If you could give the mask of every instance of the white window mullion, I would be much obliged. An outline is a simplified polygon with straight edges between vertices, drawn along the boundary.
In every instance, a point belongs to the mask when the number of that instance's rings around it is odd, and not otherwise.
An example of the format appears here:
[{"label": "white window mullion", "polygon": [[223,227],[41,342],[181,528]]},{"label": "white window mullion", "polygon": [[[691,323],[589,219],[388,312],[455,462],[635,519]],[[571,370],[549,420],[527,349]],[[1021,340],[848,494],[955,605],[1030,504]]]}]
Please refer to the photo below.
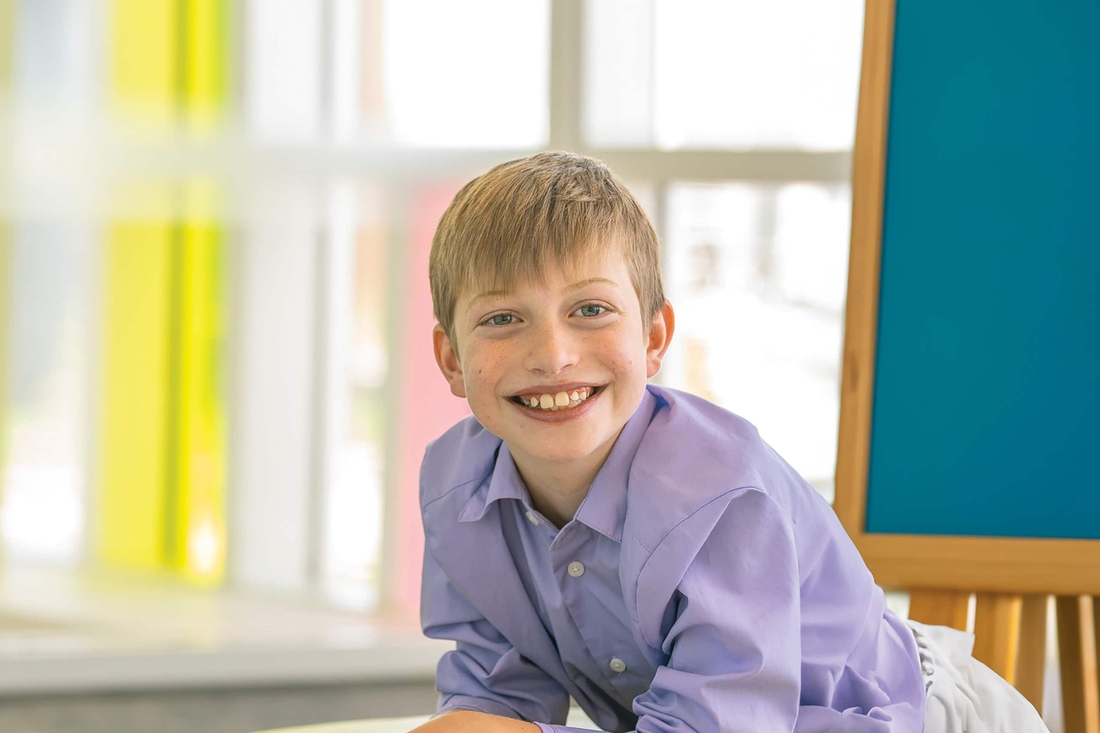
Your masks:
[{"label": "white window mullion", "polygon": [[248,6],[246,15],[247,33],[246,109],[252,134],[264,142],[308,142],[317,140],[322,118],[322,43],[323,17],[321,3],[292,0],[253,0]]},{"label": "white window mullion", "polygon": [[362,66],[361,31],[362,27],[361,4],[359,0],[330,0],[330,16],[331,48],[328,99],[330,106],[330,128],[334,143],[353,143],[360,127],[361,103],[361,76]]},{"label": "white window mullion", "polygon": [[0,385],[0,394],[6,395],[6,425],[0,425],[0,435],[8,443],[0,449],[7,461],[0,468],[0,487],[4,491],[0,508],[0,554],[62,565],[80,564],[87,531],[86,431],[90,364],[85,358],[95,325],[84,308],[92,279],[90,249],[84,230],[59,222],[23,222],[11,228],[9,321],[0,328],[10,328],[7,385]]},{"label": "white window mullion", "polygon": [[236,353],[234,361],[230,545],[230,568],[237,585],[284,590],[304,590],[309,584],[311,544],[310,530],[315,406],[317,245],[315,220],[302,190],[292,190],[266,200],[242,236],[236,266]]},{"label": "white window mullion", "polygon": [[588,147],[612,147],[649,148],[653,146],[654,94],[653,88],[654,34],[654,0],[601,0],[584,4],[583,44],[572,48],[583,48],[581,78],[583,91],[582,104],[583,138]]},{"label": "white window mullion", "polygon": [[[344,607],[370,611],[378,601],[376,569],[382,520],[382,452],[379,446],[353,433],[353,410],[366,407],[360,403],[364,365],[359,364],[361,344],[355,341],[356,321],[357,248],[365,208],[373,202],[361,200],[356,183],[345,180],[335,182],[329,192],[325,247],[322,304],[318,317],[324,337],[319,346],[323,377],[319,382],[320,408],[316,506],[314,536],[317,543],[319,586],[325,597]],[[384,373],[384,365],[368,365]]]}]

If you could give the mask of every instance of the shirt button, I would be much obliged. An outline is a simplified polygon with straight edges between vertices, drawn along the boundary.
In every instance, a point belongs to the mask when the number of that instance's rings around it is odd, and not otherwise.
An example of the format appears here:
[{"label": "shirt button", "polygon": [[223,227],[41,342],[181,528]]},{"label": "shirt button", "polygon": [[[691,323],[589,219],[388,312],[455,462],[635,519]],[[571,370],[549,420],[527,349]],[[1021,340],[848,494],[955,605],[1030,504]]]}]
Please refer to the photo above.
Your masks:
[{"label": "shirt button", "polygon": [[611,670],[616,673],[621,673],[627,670],[627,666],[624,661],[618,658],[612,658],[609,664]]},{"label": "shirt button", "polygon": [[567,571],[570,576],[577,578],[583,575],[585,571],[584,565],[577,561],[575,561],[568,564]]},{"label": "shirt button", "polygon": [[532,511],[526,511],[526,517],[532,525],[537,526],[541,523]]}]

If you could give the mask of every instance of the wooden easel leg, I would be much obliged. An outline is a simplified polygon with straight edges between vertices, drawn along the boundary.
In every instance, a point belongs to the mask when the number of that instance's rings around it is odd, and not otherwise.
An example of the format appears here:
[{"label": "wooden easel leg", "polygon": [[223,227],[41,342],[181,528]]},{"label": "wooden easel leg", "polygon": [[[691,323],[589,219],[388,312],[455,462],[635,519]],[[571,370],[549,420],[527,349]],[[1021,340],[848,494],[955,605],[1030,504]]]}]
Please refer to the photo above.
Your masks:
[{"label": "wooden easel leg", "polygon": [[910,597],[909,618],[925,624],[948,626],[963,631],[967,630],[970,594],[962,591],[946,590],[923,590],[912,590]]},{"label": "wooden easel leg", "polygon": [[1086,646],[1086,610],[1091,611],[1088,597],[1058,596],[1056,600],[1056,615],[1059,646],[1064,726],[1065,733],[1100,733],[1100,711],[1097,706],[1096,660],[1094,651]]},{"label": "wooden easel leg", "polygon": [[1094,726],[1100,731],[1100,596],[1092,596],[1091,603],[1093,638],[1092,684],[1091,691],[1091,706],[1094,712]]},{"label": "wooden easel leg", "polygon": [[1021,595],[993,593],[979,593],[976,598],[975,617],[975,643],[973,653],[974,658],[982,662],[1011,684],[1015,685],[1022,601]]},{"label": "wooden easel leg", "polygon": [[1046,652],[1048,596],[1040,595],[1028,595],[1023,598],[1020,621],[1019,650],[1016,672],[1015,686],[1042,716],[1043,710],[1044,675],[1046,664]]}]

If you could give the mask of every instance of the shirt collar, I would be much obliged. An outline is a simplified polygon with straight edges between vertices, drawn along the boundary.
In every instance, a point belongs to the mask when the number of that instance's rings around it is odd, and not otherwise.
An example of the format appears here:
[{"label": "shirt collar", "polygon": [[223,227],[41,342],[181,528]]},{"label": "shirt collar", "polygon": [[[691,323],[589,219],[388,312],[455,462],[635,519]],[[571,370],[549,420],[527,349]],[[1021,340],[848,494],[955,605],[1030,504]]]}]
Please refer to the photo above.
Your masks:
[{"label": "shirt collar", "polygon": [[489,479],[487,488],[476,491],[464,507],[459,516],[459,521],[468,522],[480,520],[488,510],[491,504],[502,499],[517,499],[529,507],[531,503],[528,491],[519,474],[507,445],[501,441],[498,449],[493,471]]},{"label": "shirt collar", "polygon": [[[574,519],[613,540],[620,543],[626,514],[627,486],[630,469],[642,439],[653,417],[658,399],[647,387],[639,406],[623,428],[611,451],[596,476],[585,498],[578,509]],[[502,499],[517,499],[529,508],[531,504],[530,496],[506,444],[502,442],[499,446],[494,467],[486,488],[475,491],[459,515],[460,522],[478,521],[485,515],[492,503]]]},{"label": "shirt collar", "polygon": [[616,542],[621,542],[626,515],[628,480],[631,468],[641,442],[648,428],[657,405],[657,399],[647,387],[639,406],[623,428],[611,451],[595,478],[585,498],[578,509],[575,519]]}]

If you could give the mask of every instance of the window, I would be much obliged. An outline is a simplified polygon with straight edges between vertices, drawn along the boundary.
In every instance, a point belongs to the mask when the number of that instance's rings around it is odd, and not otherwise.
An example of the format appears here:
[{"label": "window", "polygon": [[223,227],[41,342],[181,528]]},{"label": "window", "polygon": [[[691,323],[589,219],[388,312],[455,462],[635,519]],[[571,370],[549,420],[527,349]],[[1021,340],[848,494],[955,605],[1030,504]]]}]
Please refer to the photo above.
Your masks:
[{"label": "window", "polygon": [[[21,1],[15,7],[11,64],[0,63],[6,97],[12,209],[0,213],[0,267],[12,284],[0,340],[6,398],[0,408],[6,444],[0,523],[3,563],[28,553],[63,563],[140,563],[179,571],[196,583],[311,595],[351,608],[416,607],[422,548],[416,478],[425,444],[469,412],[440,379],[431,352],[427,256],[437,220],[461,184],[499,162],[545,148],[577,150],[602,158],[634,189],[663,237],[667,291],[678,313],[678,332],[658,382],[699,393],[755,422],[767,440],[828,497],[834,472],[850,202],[849,182],[863,3],[755,2],[424,0],[187,0],[185,17],[163,12],[167,3],[119,0],[93,18],[86,3]],[[138,507],[115,496],[104,439],[116,434],[153,436],[162,457],[135,486],[158,486]],[[109,384],[128,386],[152,372],[158,380],[147,392],[165,399],[159,412],[117,409]],[[132,378],[114,371],[111,353],[149,343],[162,338],[167,350]],[[120,526],[141,527],[143,548],[96,545],[104,531],[118,536]],[[111,313],[138,313],[142,332],[112,330]],[[147,257],[138,276],[120,251]],[[194,263],[179,253],[202,250],[210,256]],[[186,565],[198,555],[209,574]],[[205,511],[199,532],[187,519]]]}]

